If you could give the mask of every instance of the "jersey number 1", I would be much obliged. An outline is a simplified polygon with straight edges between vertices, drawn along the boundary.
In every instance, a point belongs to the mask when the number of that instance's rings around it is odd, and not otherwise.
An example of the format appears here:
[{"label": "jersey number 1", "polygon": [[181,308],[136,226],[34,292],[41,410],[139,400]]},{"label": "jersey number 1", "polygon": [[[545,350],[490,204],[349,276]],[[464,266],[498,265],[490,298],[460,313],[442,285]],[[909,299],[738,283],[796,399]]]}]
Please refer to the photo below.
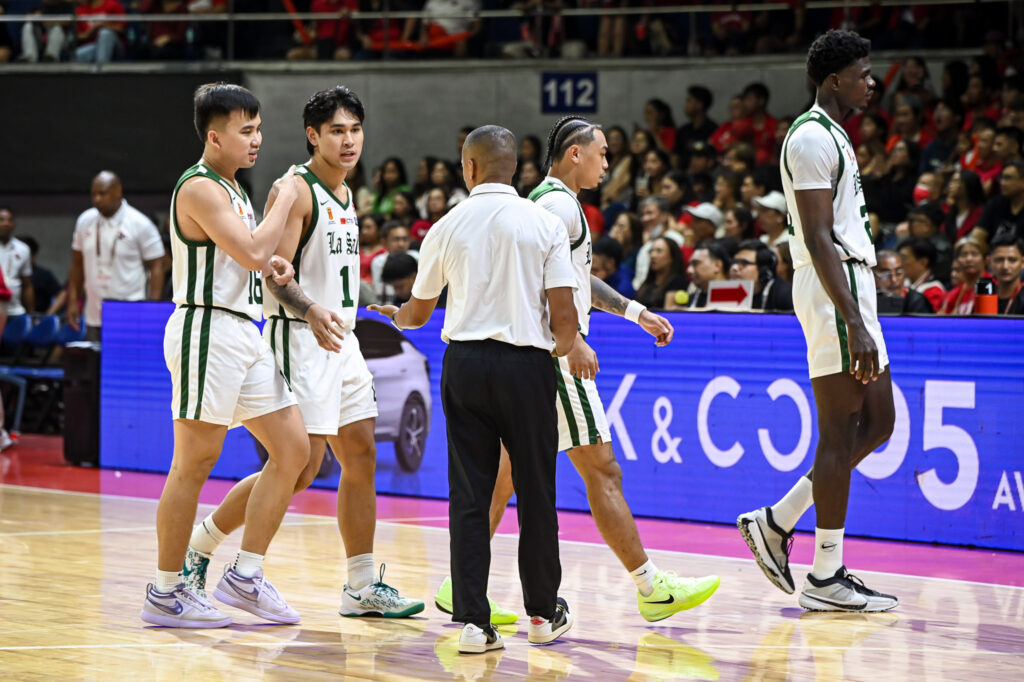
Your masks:
[{"label": "jersey number 1", "polygon": [[342,306],[346,308],[354,306],[354,301],[351,297],[349,291],[349,266],[343,266],[340,271],[340,275],[342,279],[343,289],[343,295]]}]

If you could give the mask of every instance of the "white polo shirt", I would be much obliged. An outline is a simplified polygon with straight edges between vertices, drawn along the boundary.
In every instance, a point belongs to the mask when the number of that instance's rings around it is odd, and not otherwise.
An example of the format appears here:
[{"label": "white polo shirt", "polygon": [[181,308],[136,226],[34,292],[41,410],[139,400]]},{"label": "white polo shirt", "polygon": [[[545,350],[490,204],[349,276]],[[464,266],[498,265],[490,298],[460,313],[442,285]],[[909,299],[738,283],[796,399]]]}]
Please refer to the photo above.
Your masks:
[{"label": "white polo shirt", "polygon": [[412,291],[413,297],[428,300],[439,296],[445,286],[449,287],[442,338],[445,342],[492,339],[519,346],[532,346],[550,351],[554,348],[547,307],[546,289],[576,286],[565,229],[558,218],[534,203],[519,197],[510,185],[489,183],[475,187],[469,196],[432,227],[421,245],[418,272]]},{"label": "white polo shirt", "polygon": [[23,277],[30,277],[32,273],[30,248],[23,242],[16,238],[12,237],[7,244],[0,244],[0,269],[3,273],[6,285],[10,289],[12,296],[7,305],[7,314],[12,317],[26,313],[22,300]]},{"label": "white polo shirt", "polygon": [[82,254],[86,297],[85,313],[86,325],[101,326],[101,306],[104,299],[135,301],[147,299],[147,273],[144,262],[163,257],[165,250],[158,230],[149,218],[129,205],[127,201],[122,201],[122,205],[116,213],[108,219],[95,208],[88,209],[79,216],[74,231],[72,249]]}]

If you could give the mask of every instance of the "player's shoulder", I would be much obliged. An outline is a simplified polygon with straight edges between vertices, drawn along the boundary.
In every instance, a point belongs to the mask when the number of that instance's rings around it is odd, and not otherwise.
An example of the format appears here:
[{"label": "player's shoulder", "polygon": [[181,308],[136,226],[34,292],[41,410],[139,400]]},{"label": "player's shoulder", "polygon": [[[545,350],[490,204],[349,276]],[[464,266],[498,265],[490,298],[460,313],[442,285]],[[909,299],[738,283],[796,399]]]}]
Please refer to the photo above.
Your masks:
[{"label": "player's shoulder", "polygon": [[816,112],[812,111],[798,118],[790,132],[788,142],[790,146],[812,143],[829,142],[834,138],[830,129],[831,124],[827,119]]},{"label": "player's shoulder", "polygon": [[84,210],[78,217],[76,221],[76,230],[95,221],[99,218],[99,210],[92,206],[91,208]]}]

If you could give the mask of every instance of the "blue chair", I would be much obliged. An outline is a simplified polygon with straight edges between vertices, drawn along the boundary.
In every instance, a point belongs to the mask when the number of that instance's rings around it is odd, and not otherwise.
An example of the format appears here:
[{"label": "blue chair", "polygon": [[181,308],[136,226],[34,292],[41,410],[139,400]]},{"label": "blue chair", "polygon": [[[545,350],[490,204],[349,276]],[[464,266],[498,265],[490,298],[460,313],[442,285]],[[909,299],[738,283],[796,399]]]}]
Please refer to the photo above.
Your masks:
[{"label": "blue chair", "polygon": [[60,328],[57,333],[56,339],[56,343],[61,346],[65,346],[70,342],[84,341],[86,337],[86,328],[84,318],[79,320],[79,329],[75,330],[69,323],[65,322]]},{"label": "blue chair", "polygon": [[[31,364],[47,364],[57,342],[57,338],[60,322],[58,315],[49,315],[41,317],[25,338],[22,347],[32,351],[43,350],[42,356],[38,358],[33,358]],[[16,356],[15,364],[19,364],[20,357]]]},{"label": "blue chair", "polygon": [[18,350],[28,335],[32,327],[32,319],[28,313],[8,318],[7,324],[4,328],[2,336],[0,339],[4,347],[11,349]]}]

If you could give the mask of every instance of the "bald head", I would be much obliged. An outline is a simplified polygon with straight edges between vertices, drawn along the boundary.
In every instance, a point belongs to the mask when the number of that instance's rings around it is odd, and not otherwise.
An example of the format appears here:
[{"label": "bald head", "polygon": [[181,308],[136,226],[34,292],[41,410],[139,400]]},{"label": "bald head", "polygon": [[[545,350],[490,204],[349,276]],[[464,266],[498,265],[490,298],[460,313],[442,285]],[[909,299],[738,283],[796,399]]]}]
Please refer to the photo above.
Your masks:
[{"label": "bald head", "polygon": [[517,144],[514,135],[508,130],[500,126],[490,125],[475,129],[467,136],[462,150],[464,178],[469,189],[484,183],[493,183],[510,184],[515,173],[517,157]]},{"label": "bald head", "polygon": [[109,218],[115,214],[121,206],[123,197],[121,181],[114,172],[103,170],[92,180],[91,191],[92,205],[104,216]]}]

